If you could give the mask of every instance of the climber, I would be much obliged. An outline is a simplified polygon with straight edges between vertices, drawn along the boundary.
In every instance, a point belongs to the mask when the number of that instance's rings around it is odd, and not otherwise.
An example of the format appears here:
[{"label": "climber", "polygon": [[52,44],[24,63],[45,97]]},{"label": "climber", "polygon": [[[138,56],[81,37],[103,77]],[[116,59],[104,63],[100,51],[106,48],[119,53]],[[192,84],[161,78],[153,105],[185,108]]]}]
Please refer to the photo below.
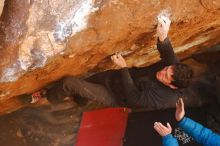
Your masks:
[{"label": "climber", "polygon": [[[83,80],[72,76],[70,77],[66,77],[57,82],[52,88],[42,90],[32,94],[31,99],[31,103],[35,103],[41,99],[41,98],[46,97],[50,102],[55,104],[63,101],[64,97],[73,97],[74,95],[74,100],[78,103],[82,103],[88,99],[94,100],[110,106],[124,106],[138,108],[158,109],[171,107],[175,107],[175,102],[179,96],[179,89],[184,88],[188,86],[193,75],[192,69],[188,65],[180,63],[178,59],[175,55],[171,44],[168,37],[168,33],[171,22],[169,18],[162,16],[158,18],[157,33],[158,37],[157,42],[157,48],[160,54],[161,60],[160,62],[154,65],[154,67],[136,68],[128,69],[127,65],[125,60],[120,53],[116,53],[115,55],[111,56],[112,62],[121,68],[118,70],[112,70],[101,73],[88,78]],[[143,70],[149,70],[141,77],[136,77],[136,73],[137,74]]]},{"label": "climber", "polygon": [[[194,121],[189,118],[185,117],[184,103],[182,98],[180,98],[176,103],[176,111],[175,116],[178,123],[178,126],[188,134],[196,141],[200,144],[206,146],[220,146],[220,135],[213,132],[209,129],[206,128],[200,124]],[[169,123],[167,123],[167,127],[163,125],[163,124],[159,122],[155,122],[154,124],[154,128],[158,133],[158,134],[162,136],[162,140],[163,146],[178,146],[178,144],[177,139],[173,137],[171,133],[172,131],[172,129]]]}]

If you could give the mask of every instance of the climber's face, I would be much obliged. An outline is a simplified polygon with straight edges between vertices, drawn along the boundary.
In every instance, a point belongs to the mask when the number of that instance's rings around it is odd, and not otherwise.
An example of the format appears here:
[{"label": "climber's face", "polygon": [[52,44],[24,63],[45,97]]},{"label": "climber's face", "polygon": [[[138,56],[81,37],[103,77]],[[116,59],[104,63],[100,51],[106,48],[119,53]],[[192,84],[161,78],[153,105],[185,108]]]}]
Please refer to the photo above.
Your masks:
[{"label": "climber's face", "polygon": [[171,84],[173,80],[174,69],[172,68],[175,68],[171,65],[169,66],[164,67],[162,70],[161,70],[156,73],[156,77],[158,81],[159,81],[165,85],[170,87],[171,88],[175,89],[176,87]]}]

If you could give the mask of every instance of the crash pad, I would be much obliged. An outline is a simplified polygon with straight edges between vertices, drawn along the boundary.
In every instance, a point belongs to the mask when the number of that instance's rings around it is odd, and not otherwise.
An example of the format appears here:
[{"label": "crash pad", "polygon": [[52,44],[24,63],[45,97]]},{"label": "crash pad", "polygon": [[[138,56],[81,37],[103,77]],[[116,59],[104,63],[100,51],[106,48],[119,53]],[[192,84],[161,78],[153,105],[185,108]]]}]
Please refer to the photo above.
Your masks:
[{"label": "crash pad", "polygon": [[75,146],[122,146],[123,144],[123,140],[126,126],[127,122],[128,114],[131,110],[127,108],[107,108],[105,109],[96,110],[94,111],[84,112],[82,118]]}]

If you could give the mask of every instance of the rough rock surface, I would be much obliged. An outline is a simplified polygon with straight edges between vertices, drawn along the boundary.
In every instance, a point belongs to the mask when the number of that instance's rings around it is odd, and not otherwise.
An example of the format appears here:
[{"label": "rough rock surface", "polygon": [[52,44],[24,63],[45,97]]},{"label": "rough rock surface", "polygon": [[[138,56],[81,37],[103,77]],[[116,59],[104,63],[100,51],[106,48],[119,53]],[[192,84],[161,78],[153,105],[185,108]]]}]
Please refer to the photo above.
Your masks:
[{"label": "rough rock surface", "polygon": [[177,0],[153,0],[149,1],[143,0],[134,0],[130,1],[126,0],[77,0],[73,1],[65,0],[55,0],[51,1],[47,0],[6,0],[4,10],[0,19],[0,55],[1,59],[0,66],[0,112],[2,113],[19,108],[23,104],[15,97],[25,93],[30,93],[39,89],[51,82],[56,80],[66,75],[82,76],[108,69],[113,68],[108,56],[120,50],[127,60],[129,66],[145,66],[154,63],[160,59],[155,47],[156,39],[155,35],[156,21],[156,17],[161,14],[166,15],[170,15],[172,21],[170,33],[169,35],[178,54],[184,58],[194,53],[219,43],[220,29],[220,0],[197,0],[193,1]]}]

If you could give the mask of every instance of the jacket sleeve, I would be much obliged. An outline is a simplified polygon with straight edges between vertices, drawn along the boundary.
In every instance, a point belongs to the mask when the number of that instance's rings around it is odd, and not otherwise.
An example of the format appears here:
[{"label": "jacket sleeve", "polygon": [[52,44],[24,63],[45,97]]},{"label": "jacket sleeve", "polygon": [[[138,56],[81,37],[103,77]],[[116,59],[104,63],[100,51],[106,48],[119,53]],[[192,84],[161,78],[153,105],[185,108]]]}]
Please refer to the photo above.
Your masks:
[{"label": "jacket sleeve", "polygon": [[126,97],[127,103],[131,106],[135,106],[138,100],[141,96],[142,93],[141,92],[137,87],[132,78],[129,72],[128,68],[124,68],[120,70],[121,79],[123,88],[124,89],[123,91]]},{"label": "jacket sleeve", "polygon": [[215,133],[209,129],[206,128],[200,124],[186,117],[184,117],[184,119],[180,121],[178,125],[187,133],[191,136],[199,143],[202,145],[207,146],[220,146],[220,135],[219,135]]},{"label": "jacket sleeve", "polygon": [[163,146],[178,146],[178,142],[177,139],[172,136],[172,134],[168,134],[170,135],[167,135],[163,137],[162,138],[162,142]]},{"label": "jacket sleeve", "polygon": [[157,43],[157,48],[160,54],[160,57],[162,62],[164,66],[166,66],[178,63],[179,61],[179,60],[175,54],[171,43],[168,37],[162,42],[160,42],[158,38]]}]

